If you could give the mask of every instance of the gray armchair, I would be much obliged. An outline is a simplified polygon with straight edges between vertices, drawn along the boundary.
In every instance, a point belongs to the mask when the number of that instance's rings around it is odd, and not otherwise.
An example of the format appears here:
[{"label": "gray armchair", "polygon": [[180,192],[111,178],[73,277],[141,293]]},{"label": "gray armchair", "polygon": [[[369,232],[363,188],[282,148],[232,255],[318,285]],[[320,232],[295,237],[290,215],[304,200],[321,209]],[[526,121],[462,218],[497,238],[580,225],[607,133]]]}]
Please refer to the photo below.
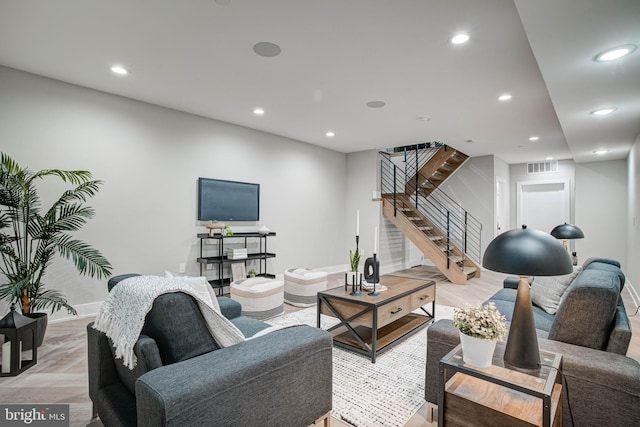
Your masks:
[{"label": "gray armchair", "polygon": [[[145,325],[134,349],[138,361],[134,371],[124,367],[121,360],[114,359],[114,349],[107,336],[88,325],[89,394],[94,406],[94,415],[98,415],[105,426],[255,426],[259,425],[304,426],[328,417],[332,403],[332,341],[330,333],[307,326],[297,326],[275,331],[230,347],[219,348],[206,328],[206,324],[193,298],[183,293],[173,293],[159,296],[145,319]],[[227,298],[218,298],[222,312],[248,337],[269,326],[263,322],[240,316],[240,304]]]}]

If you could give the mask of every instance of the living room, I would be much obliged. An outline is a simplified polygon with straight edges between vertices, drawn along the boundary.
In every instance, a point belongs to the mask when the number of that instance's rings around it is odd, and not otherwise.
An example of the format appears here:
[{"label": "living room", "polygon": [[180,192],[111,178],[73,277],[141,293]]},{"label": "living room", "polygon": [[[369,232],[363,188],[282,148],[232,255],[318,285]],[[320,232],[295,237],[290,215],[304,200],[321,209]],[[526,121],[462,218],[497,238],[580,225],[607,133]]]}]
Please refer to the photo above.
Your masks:
[{"label": "living room", "polygon": [[[268,116],[277,114],[266,104],[263,118],[250,113],[260,100],[245,100],[250,124],[235,124],[224,116],[216,120],[192,110],[157,105],[150,99],[137,100],[128,80],[148,80],[148,85],[171,89],[171,82],[154,80],[154,70],[132,66],[129,77],[112,77],[108,69],[98,70],[122,88],[112,90],[68,77],[56,68],[59,61],[74,59],[74,51],[67,52],[68,58],[43,58],[50,68],[40,72],[20,63],[27,59],[8,54],[23,48],[25,33],[0,33],[0,150],[33,170],[48,168],[86,169],[105,183],[91,203],[97,214],[77,235],[100,250],[112,264],[115,273],[161,274],[165,271],[179,272],[182,263],[188,276],[200,275],[198,233],[204,232],[204,222],[196,220],[197,198],[196,187],[199,176],[261,184],[260,221],[249,223],[228,223],[236,232],[265,225],[278,235],[269,241],[269,249],[278,255],[269,261],[269,270],[279,274],[292,267],[313,267],[337,274],[347,268],[349,251],[354,245],[356,211],[360,212],[361,247],[367,257],[373,253],[375,227],[379,228],[379,254],[383,273],[401,270],[423,262],[422,256],[378,210],[378,150],[438,139],[463,151],[478,150],[480,145],[491,145],[484,137],[471,144],[459,133],[451,140],[439,137],[428,127],[440,115],[436,110],[416,111],[414,115],[433,115],[433,120],[408,123],[414,134],[370,147],[359,144],[369,136],[353,137],[355,148],[341,148],[343,134],[336,124],[334,139],[324,137],[325,122],[314,127],[324,140],[307,143],[277,131]],[[501,177],[509,184],[506,228],[517,228],[517,182],[534,179],[570,179],[570,221],[582,227],[586,238],[571,242],[581,261],[593,256],[604,256],[620,261],[631,289],[640,279],[640,267],[634,263],[640,243],[640,234],[634,222],[638,211],[637,187],[640,182],[640,133],[637,106],[628,119],[636,131],[624,153],[588,160],[578,144],[569,147],[562,136],[544,147],[558,151],[559,173],[527,176],[526,162],[544,160],[548,154],[527,142],[513,142],[504,156],[493,150],[471,157],[443,188],[483,222],[482,246],[486,247],[496,234],[495,179]],[[105,281],[79,276],[68,262],[54,262],[48,271],[48,287],[61,290],[82,317],[95,315],[108,294]],[[37,33],[30,20],[19,14],[3,13],[8,3],[0,5],[0,28],[14,28],[7,23],[12,19],[38,34],[36,44],[43,43],[47,32]],[[389,105],[380,109],[362,108],[370,118],[358,125],[364,128],[376,123],[393,128],[381,113],[393,106],[393,98],[385,98]],[[329,104],[330,89],[322,97],[309,89],[308,115],[321,105]],[[94,70],[120,54],[96,47]],[[389,88],[355,96],[361,104],[393,94]],[[545,104],[552,117],[551,134],[563,132],[547,94]],[[225,91],[247,94],[240,75],[236,84],[225,86]],[[259,39],[247,36],[252,61],[278,59],[257,57],[250,48]],[[168,93],[178,101],[190,99],[195,93]],[[219,9],[235,7],[234,1],[211,4]],[[270,80],[270,75],[250,75],[248,80]],[[44,187],[44,194],[58,194],[60,187]],[[517,9],[512,2],[494,2],[511,10]],[[629,98],[637,95],[637,84],[627,89]],[[51,317],[54,322],[68,316],[60,311]],[[188,77],[197,80],[204,77],[194,69]],[[637,51],[629,57],[637,71]],[[63,20],[62,16],[53,14],[50,21]],[[57,12],[61,15],[72,12],[62,7]],[[637,32],[627,42],[638,43]],[[460,94],[459,101],[476,96]],[[216,103],[215,91],[209,102]],[[125,49],[127,39],[118,43]],[[0,313],[9,311],[5,303]],[[499,120],[490,126],[500,128]],[[402,104],[401,94],[394,101]]]}]

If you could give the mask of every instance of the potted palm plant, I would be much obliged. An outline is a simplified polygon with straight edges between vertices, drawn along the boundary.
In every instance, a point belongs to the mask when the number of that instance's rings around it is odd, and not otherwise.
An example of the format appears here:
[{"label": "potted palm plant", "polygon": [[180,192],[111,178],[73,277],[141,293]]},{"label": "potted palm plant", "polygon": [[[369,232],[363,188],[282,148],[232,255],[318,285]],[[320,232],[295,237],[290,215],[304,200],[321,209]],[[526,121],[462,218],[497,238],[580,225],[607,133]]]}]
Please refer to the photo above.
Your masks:
[{"label": "potted palm plant", "polygon": [[[96,194],[102,181],[93,180],[90,172],[81,170],[71,171],[55,169],[47,169],[34,172],[19,166],[8,154],[0,153],[0,253],[2,260],[0,271],[4,277],[4,283],[0,283],[0,299],[17,303],[24,315],[38,318],[38,329],[37,346],[42,343],[47,322],[47,313],[36,313],[43,309],[52,313],[65,308],[69,314],[77,315],[76,311],[59,291],[45,288],[46,270],[54,260],[55,255],[72,260],[79,273],[100,279],[111,276],[111,265],[101,253],[84,242],[73,238],[73,233],[81,228],[96,212],[84,203]],[[44,209],[35,183],[47,177],[55,177],[71,185],[48,209]]]}]

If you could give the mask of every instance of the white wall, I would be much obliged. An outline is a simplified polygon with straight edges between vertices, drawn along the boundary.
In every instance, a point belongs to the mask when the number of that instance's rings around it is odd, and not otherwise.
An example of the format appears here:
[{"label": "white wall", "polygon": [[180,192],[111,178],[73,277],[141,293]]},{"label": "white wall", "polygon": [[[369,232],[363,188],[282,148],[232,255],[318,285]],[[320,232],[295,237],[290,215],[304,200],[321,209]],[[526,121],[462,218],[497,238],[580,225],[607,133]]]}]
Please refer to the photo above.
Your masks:
[{"label": "white wall", "polygon": [[631,149],[627,161],[627,199],[628,203],[627,208],[628,213],[627,218],[627,262],[625,273],[630,282],[634,284],[640,284],[640,265],[637,258],[640,253],[640,228],[638,224],[640,212],[640,198],[638,194],[640,190],[640,134]]},{"label": "white wall", "polygon": [[627,266],[627,168],[625,160],[614,160],[583,163],[576,163],[575,168],[576,175],[575,198],[575,223],[585,233],[585,238],[575,240],[575,249],[581,262],[590,257],[598,256],[616,259],[620,261],[624,271]]},{"label": "white wall", "polygon": [[[92,90],[6,68],[0,67],[0,150],[9,154],[20,164],[34,170],[46,168],[87,169],[105,183],[90,204],[98,211],[96,217],[77,235],[104,253],[114,267],[114,274],[133,272],[159,275],[165,270],[177,271],[179,263],[186,263],[188,274],[198,274],[198,241],[195,234],[205,230],[196,219],[196,185],[198,176],[261,183],[261,222],[278,234],[269,241],[269,249],[278,255],[267,263],[269,272],[280,273],[291,267],[323,267],[345,264],[345,209],[347,173],[347,155],[289,139]],[[46,278],[48,287],[61,290],[73,305],[90,312],[96,306],[90,304],[106,298],[106,282],[79,276],[67,261],[55,263]],[[364,194],[370,194],[375,185],[372,181]]]},{"label": "white wall", "polygon": [[[481,258],[486,247],[494,237],[495,197],[494,156],[471,157],[452,175],[441,185],[440,189],[459,202],[461,206],[478,220],[482,224],[481,241]],[[481,263],[481,259],[475,260]]]}]

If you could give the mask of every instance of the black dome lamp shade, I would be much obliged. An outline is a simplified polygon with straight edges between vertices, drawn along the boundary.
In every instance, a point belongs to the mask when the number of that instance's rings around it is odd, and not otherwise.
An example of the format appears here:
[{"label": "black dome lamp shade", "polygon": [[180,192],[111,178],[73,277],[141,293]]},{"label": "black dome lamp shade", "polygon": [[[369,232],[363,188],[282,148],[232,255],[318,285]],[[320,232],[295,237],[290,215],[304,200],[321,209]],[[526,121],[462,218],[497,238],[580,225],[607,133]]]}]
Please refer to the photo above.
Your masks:
[{"label": "black dome lamp shade", "polygon": [[513,229],[501,234],[489,243],[485,251],[482,264],[484,268],[499,272],[519,275],[520,279],[517,291],[515,305],[508,336],[504,356],[504,360],[506,365],[527,370],[536,370],[540,368],[540,359],[528,280],[528,276],[551,276],[568,274],[573,271],[571,259],[568,253],[560,243],[549,234],[535,229],[529,229],[524,224],[521,229]]},{"label": "black dome lamp shade", "polygon": [[568,250],[567,243],[567,239],[575,239],[584,238],[584,234],[582,230],[578,227],[572,224],[565,223],[554,227],[550,234],[557,239],[562,239],[562,243],[564,248]]}]

